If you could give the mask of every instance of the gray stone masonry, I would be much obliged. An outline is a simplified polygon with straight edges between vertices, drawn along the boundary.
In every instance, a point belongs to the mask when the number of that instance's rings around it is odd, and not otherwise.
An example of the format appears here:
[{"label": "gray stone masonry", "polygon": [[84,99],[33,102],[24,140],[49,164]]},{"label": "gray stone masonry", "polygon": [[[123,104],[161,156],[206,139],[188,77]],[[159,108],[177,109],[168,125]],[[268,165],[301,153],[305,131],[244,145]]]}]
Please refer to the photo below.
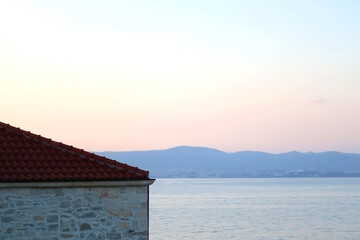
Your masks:
[{"label": "gray stone masonry", "polygon": [[101,187],[67,188],[0,188],[0,239],[23,240],[31,239],[36,240],[81,239],[85,239],[89,240],[96,239],[148,240],[148,195],[147,186],[127,187]]}]

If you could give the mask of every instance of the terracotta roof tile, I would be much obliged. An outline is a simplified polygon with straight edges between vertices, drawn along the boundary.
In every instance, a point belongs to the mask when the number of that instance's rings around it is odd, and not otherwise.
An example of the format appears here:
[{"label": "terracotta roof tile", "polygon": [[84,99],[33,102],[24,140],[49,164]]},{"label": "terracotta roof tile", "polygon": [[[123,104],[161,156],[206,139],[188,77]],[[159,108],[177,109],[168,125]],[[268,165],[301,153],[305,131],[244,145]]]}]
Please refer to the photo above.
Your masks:
[{"label": "terracotta roof tile", "polygon": [[110,180],[114,181],[125,180],[140,180],[149,179],[149,173],[138,168],[87,152],[83,150],[58,142],[43,137],[0,122],[0,182],[44,181],[103,181]]}]

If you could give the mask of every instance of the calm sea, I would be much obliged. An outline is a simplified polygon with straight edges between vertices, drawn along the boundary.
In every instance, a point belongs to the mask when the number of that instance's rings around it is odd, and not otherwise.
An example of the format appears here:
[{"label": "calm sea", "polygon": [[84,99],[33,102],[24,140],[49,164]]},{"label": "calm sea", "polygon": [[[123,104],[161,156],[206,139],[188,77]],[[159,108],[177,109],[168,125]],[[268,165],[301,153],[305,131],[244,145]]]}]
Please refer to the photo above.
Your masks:
[{"label": "calm sea", "polygon": [[154,184],[150,186],[150,240],[184,240],[188,239],[205,240],[236,239],[251,240],[309,239],[314,240],[348,239],[360,240],[360,178],[271,178],[263,179],[254,178],[250,179],[157,179]]}]

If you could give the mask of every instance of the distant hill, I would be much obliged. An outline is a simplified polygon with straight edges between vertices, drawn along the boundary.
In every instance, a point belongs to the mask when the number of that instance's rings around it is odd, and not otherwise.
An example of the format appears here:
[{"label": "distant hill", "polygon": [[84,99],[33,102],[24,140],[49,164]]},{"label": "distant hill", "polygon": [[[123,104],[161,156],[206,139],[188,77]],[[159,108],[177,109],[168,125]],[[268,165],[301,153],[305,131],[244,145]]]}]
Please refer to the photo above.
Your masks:
[{"label": "distant hill", "polygon": [[150,170],[150,177],[256,177],[350,177],[355,176],[360,177],[360,154],[333,152],[335,151],[316,153],[310,152],[308,153],[292,152],[277,154],[253,151],[243,151],[232,153],[226,153],[215,149],[200,147],[181,146],[165,150],[139,151],[115,152],[97,152],[97,154],[129,164],[143,169]]}]

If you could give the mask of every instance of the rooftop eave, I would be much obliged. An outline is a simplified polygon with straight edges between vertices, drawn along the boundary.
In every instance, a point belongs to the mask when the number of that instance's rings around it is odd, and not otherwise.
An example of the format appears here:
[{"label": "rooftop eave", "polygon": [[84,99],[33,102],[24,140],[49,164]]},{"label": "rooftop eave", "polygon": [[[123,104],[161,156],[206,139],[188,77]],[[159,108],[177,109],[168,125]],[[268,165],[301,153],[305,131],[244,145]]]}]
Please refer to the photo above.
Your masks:
[{"label": "rooftop eave", "polygon": [[67,182],[0,182],[0,188],[74,188],[83,187],[81,188],[88,187],[131,187],[144,186],[148,186],[154,183],[155,179],[151,179],[147,180],[138,180],[116,181],[89,181]]}]

